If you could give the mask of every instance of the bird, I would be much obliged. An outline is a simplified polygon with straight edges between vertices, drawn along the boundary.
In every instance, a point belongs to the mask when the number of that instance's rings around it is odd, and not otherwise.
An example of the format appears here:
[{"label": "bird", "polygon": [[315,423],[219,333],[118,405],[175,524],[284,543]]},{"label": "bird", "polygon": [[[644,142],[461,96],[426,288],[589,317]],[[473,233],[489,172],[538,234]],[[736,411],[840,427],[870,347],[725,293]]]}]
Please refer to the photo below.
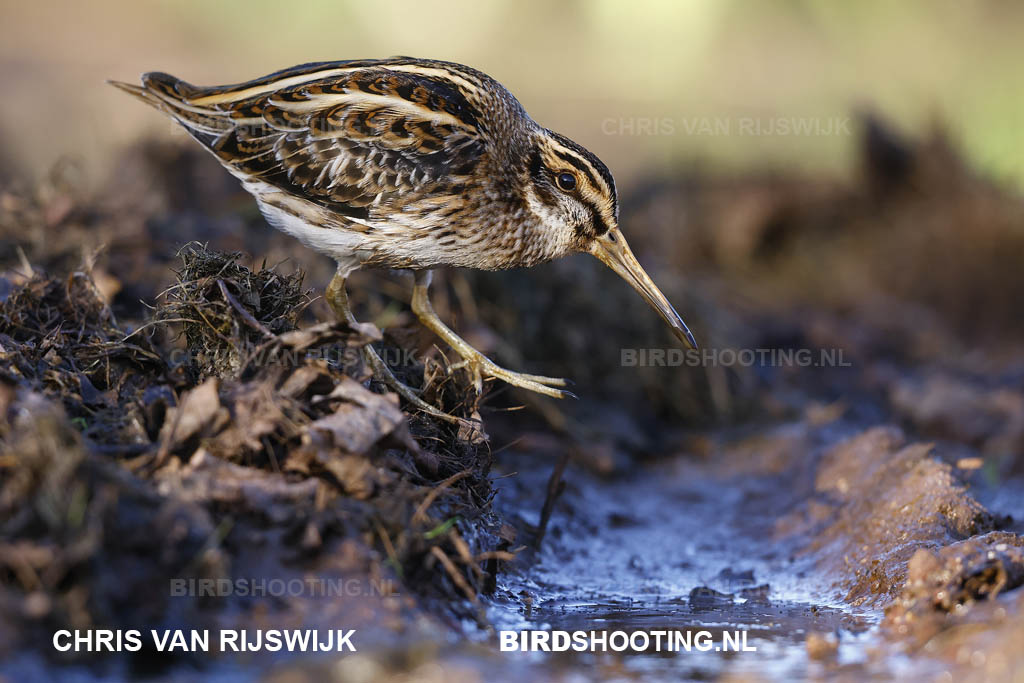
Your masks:
[{"label": "bird", "polygon": [[[474,68],[451,62],[408,57],[307,63],[234,85],[199,87],[163,72],[144,73],[139,85],[107,81],[175,120],[228,170],[256,200],[268,223],[336,261],[337,269],[324,294],[338,318],[354,324],[345,281],[358,268],[406,269],[414,274],[411,307],[421,323],[452,348],[480,391],[484,377],[556,398],[572,397],[565,379],[516,372],[500,367],[450,329],[433,310],[428,293],[433,269],[447,267],[493,270],[534,266],[575,252],[591,253],[629,283],[688,348],[698,348],[691,331],[634,256],[619,227],[619,204],[613,175],[598,157],[575,142],[536,123],[516,98],[495,79]],[[373,375],[423,412],[449,419],[450,415],[425,402],[416,390],[400,382],[370,345],[363,350]]]}]

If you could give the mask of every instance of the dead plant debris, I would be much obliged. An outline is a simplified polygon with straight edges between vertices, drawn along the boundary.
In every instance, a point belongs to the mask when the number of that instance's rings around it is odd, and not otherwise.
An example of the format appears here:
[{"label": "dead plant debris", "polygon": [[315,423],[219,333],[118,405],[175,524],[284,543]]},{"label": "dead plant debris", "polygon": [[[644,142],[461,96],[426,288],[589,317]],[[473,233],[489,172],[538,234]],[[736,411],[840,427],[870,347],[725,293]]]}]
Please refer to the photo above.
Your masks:
[{"label": "dead plant debris", "polygon": [[[158,302],[150,322],[131,328],[121,325],[85,271],[54,279],[36,268],[30,276],[6,280],[0,308],[0,521],[0,601],[12,632],[28,634],[35,628],[153,626],[184,612],[201,624],[210,601],[191,600],[171,610],[166,599],[131,600],[109,572],[113,566],[128,584],[164,596],[170,578],[230,577],[240,544],[264,543],[283,565],[313,561],[354,538],[364,545],[367,571],[396,575],[408,589],[430,599],[444,597],[449,609],[472,616],[476,593],[495,569],[499,537],[475,529],[464,541],[459,526],[486,515],[491,494],[486,441],[466,439],[456,426],[404,412],[396,395],[369,388],[360,349],[383,338],[373,324],[323,323],[297,329],[298,315],[309,301],[300,272],[286,277],[266,268],[249,269],[239,263],[240,254],[215,252],[193,243],[182,249],[178,280]],[[469,384],[445,373],[442,389],[425,387],[435,398],[448,396],[471,417],[478,401]]]}]

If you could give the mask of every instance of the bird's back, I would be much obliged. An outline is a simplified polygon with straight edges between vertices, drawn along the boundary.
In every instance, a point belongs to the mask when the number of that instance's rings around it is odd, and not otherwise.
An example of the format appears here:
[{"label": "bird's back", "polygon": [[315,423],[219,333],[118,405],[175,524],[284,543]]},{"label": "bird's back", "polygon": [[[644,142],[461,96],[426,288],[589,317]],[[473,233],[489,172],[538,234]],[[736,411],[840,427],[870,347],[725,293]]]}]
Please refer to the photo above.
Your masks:
[{"label": "bird's back", "polygon": [[[444,62],[408,58],[314,63],[293,67],[247,82],[228,86],[198,87],[162,72],[144,73],[141,86],[112,83],[177,120],[255,194],[265,212],[282,228],[280,216],[268,213],[266,203],[299,219],[363,234],[361,261],[394,267],[427,267],[466,257],[456,248],[461,238],[449,226],[459,223],[459,212],[474,207],[470,196],[482,175],[492,175],[490,167],[501,162],[501,150],[514,142],[517,128],[532,123],[513,96],[493,79],[471,68]],[[433,249],[387,249],[402,239],[434,241]],[[446,264],[488,267],[484,262]],[[311,246],[327,252],[323,245],[304,239]],[[428,254],[417,264],[411,254]],[[351,240],[343,240],[342,250],[349,249]]]}]

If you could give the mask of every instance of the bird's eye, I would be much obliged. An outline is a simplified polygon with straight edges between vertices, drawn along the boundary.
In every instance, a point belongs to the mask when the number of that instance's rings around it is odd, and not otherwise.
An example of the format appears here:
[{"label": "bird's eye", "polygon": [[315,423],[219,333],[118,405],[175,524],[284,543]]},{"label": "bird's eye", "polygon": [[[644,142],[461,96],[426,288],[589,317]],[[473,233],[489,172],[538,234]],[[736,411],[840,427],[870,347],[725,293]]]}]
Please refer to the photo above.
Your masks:
[{"label": "bird's eye", "polygon": [[564,191],[571,191],[575,189],[577,185],[577,180],[574,174],[567,172],[561,172],[556,177],[556,181],[559,188]]}]

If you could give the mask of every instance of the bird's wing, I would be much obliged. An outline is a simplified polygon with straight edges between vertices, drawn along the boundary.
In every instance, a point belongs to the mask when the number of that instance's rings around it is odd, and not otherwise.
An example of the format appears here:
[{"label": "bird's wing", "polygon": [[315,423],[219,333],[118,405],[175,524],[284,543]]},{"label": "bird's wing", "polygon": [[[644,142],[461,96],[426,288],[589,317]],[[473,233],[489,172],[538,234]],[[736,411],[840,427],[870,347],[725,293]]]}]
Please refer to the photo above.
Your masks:
[{"label": "bird's wing", "polygon": [[201,89],[163,73],[144,74],[142,87],[115,84],[171,115],[239,177],[260,180],[371,227],[411,204],[439,199],[469,179],[484,153],[479,109],[466,98],[466,79],[460,84],[439,68],[425,68],[395,60],[377,62],[345,62],[304,65],[239,85]]}]

